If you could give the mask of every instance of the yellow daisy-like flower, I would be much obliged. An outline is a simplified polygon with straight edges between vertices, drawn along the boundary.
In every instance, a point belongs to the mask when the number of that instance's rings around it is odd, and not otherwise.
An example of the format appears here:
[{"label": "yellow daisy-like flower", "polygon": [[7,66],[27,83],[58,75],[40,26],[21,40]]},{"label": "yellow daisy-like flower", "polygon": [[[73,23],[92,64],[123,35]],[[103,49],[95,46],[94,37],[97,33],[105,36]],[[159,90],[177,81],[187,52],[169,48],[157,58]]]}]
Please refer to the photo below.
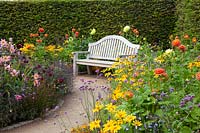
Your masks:
[{"label": "yellow daisy-like flower", "polygon": [[136,120],[136,116],[131,115],[127,115],[124,120],[125,122],[130,123],[135,120]]},{"label": "yellow daisy-like flower", "polygon": [[111,102],[110,104],[106,105],[106,109],[111,113],[114,113],[116,111],[116,107],[118,106],[112,104]]},{"label": "yellow daisy-like flower", "polygon": [[113,91],[112,98],[114,100],[118,100],[119,98],[123,98],[124,97],[124,93],[121,91],[122,90],[117,88]]},{"label": "yellow daisy-like flower", "polygon": [[126,111],[122,110],[118,111],[117,111],[115,115],[116,118],[120,119],[124,119],[127,115]]},{"label": "yellow daisy-like flower", "polygon": [[56,47],[55,45],[48,45],[50,46],[46,46],[45,49],[46,50],[50,52],[54,52]]},{"label": "yellow daisy-like flower", "polygon": [[188,64],[188,68],[191,69],[193,68],[191,67],[200,67],[200,61],[195,61],[197,62],[192,62]]},{"label": "yellow daisy-like flower", "polygon": [[20,50],[21,51],[24,53],[28,53],[33,52],[34,48],[35,48],[34,44],[25,43],[22,49],[21,47]]},{"label": "yellow daisy-like flower", "polygon": [[108,120],[106,124],[104,124],[103,132],[109,133],[107,132],[116,133],[121,129],[121,127],[118,123],[117,125],[117,121],[113,120]]},{"label": "yellow daisy-like flower", "polygon": [[95,121],[90,122],[90,130],[92,131],[96,128],[100,128],[100,122],[102,121],[98,120],[93,120]]},{"label": "yellow daisy-like flower", "polygon": [[102,103],[101,105],[100,102],[96,102],[95,107],[93,110],[94,114],[95,112],[99,112],[103,107]]},{"label": "yellow daisy-like flower", "polygon": [[136,120],[133,122],[133,125],[137,127],[142,125],[142,123],[140,121]]}]

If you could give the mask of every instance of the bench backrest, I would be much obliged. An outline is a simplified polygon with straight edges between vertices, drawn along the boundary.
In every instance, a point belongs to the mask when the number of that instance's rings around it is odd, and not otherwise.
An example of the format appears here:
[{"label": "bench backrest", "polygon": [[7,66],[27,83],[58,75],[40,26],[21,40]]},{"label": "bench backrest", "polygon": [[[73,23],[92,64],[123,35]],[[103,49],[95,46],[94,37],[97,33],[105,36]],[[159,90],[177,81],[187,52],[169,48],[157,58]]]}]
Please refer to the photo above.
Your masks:
[{"label": "bench backrest", "polygon": [[88,58],[102,59],[111,60],[115,60],[121,55],[136,55],[140,46],[140,45],[133,44],[123,37],[122,36],[114,35],[110,35],[103,38],[98,41],[93,43],[89,43],[88,48],[89,46],[88,50],[90,54],[89,54]]}]

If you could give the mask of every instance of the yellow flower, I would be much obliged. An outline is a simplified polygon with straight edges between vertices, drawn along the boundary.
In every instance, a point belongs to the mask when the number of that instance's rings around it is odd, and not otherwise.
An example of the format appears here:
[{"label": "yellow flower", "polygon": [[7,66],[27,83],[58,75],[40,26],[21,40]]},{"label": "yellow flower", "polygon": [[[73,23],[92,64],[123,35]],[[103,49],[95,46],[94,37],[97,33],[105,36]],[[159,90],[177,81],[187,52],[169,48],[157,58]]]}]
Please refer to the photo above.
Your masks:
[{"label": "yellow flower", "polygon": [[46,50],[50,52],[54,52],[56,47],[55,45],[48,45],[50,46],[46,46],[45,49]]},{"label": "yellow flower", "polygon": [[28,53],[33,52],[34,48],[35,48],[34,44],[25,43],[22,49],[21,47],[20,50],[21,51],[24,53]]},{"label": "yellow flower", "polygon": [[96,128],[100,128],[100,122],[102,121],[98,120],[93,120],[95,121],[90,122],[90,130],[92,131]]},{"label": "yellow flower", "polygon": [[123,30],[123,32],[128,32],[130,30],[130,26],[125,26]]},{"label": "yellow flower", "polygon": [[122,110],[121,110],[117,112],[116,111],[115,117],[119,119],[123,119],[127,116],[126,111]]},{"label": "yellow flower", "polygon": [[119,98],[123,98],[124,96],[124,94],[119,87],[119,86],[113,91],[112,98],[114,100],[118,100]]},{"label": "yellow flower", "polygon": [[136,119],[136,116],[131,115],[127,115],[124,120],[125,122],[130,123]]},{"label": "yellow flower", "polygon": [[95,112],[99,112],[103,107],[102,103],[101,105],[100,102],[96,102],[95,107],[93,110],[94,114]]},{"label": "yellow flower", "polygon": [[140,121],[136,120],[133,122],[133,125],[137,127],[142,125],[142,123]]},{"label": "yellow flower", "polygon": [[94,35],[96,33],[96,29],[93,28],[90,33],[90,35]]},{"label": "yellow flower", "polygon": [[111,113],[114,113],[116,109],[117,106],[112,104],[111,102],[110,104],[106,105],[106,109]]},{"label": "yellow flower", "polygon": [[104,124],[104,126],[103,131],[107,133],[109,132],[113,133],[117,133],[121,128],[121,127],[118,123],[117,125],[117,121],[113,120],[108,120],[106,124]]},{"label": "yellow flower", "polygon": [[191,67],[200,67],[200,61],[195,61],[197,62],[192,62],[188,64],[188,68],[191,69],[193,68]]}]

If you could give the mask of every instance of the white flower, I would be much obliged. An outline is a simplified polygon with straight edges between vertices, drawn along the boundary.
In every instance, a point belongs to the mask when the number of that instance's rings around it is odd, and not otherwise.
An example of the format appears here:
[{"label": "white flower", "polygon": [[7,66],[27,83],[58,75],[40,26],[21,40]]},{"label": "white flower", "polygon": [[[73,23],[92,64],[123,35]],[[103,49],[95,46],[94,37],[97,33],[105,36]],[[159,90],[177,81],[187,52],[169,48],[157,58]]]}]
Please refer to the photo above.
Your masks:
[{"label": "white flower", "polygon": [[90,35],[94,35],[96,33],[96,29],[93,28],[90,33]]},{"label": "white flower", "polygon": [[123,32],[128,32],[130,30],[130,26],[125,26],[123,30]]},{"label": "white flower", "polygon": [[172,49],[168,49],[164,52],[167,54],[172,53],[174,51]]}]

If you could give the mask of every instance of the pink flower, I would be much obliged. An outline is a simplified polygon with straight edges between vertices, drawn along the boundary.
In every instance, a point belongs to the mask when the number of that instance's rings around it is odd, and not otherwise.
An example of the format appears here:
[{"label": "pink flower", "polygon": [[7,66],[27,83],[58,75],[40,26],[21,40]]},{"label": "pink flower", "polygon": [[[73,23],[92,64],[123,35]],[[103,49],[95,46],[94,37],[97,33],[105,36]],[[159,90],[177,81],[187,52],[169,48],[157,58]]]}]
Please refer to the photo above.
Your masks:
[{"label": "pink flower", "polygon": [[10,45],[10,53],[14,53],[15,51],[14,45]]},{"label": "pink flower", "polygon": [[17,101],[22,100],[23,97],[20,95],[15,95],[15,98]]},{"label": "pink flower", "polygon": [[12,69],[10,65],[11,64],[7,65],[5,64],[4,66],[5,70],[11,71]]},{"label": "pink flower", "polygon": [[11,56],[2,56],[2,61],[5,62],[9,62],[11,60]]},{"label": "pink flower", "polygon": [[38,81],[42,78],[41,77],[38,73],[35,73],[33,77],[34,77],[34,86],[38,87],[40,85],[40,81]]},{"label": "pink flower", "polygon": [[8,47],[8,44],[6,40],[5,39],[1,39],[0,44],[2,47]]},{"label": "pink flower", "polygon": [[9,73],[14,77],[18,76],[18,75],[20,71],[18,71],[15,69],[14,69]]}]

